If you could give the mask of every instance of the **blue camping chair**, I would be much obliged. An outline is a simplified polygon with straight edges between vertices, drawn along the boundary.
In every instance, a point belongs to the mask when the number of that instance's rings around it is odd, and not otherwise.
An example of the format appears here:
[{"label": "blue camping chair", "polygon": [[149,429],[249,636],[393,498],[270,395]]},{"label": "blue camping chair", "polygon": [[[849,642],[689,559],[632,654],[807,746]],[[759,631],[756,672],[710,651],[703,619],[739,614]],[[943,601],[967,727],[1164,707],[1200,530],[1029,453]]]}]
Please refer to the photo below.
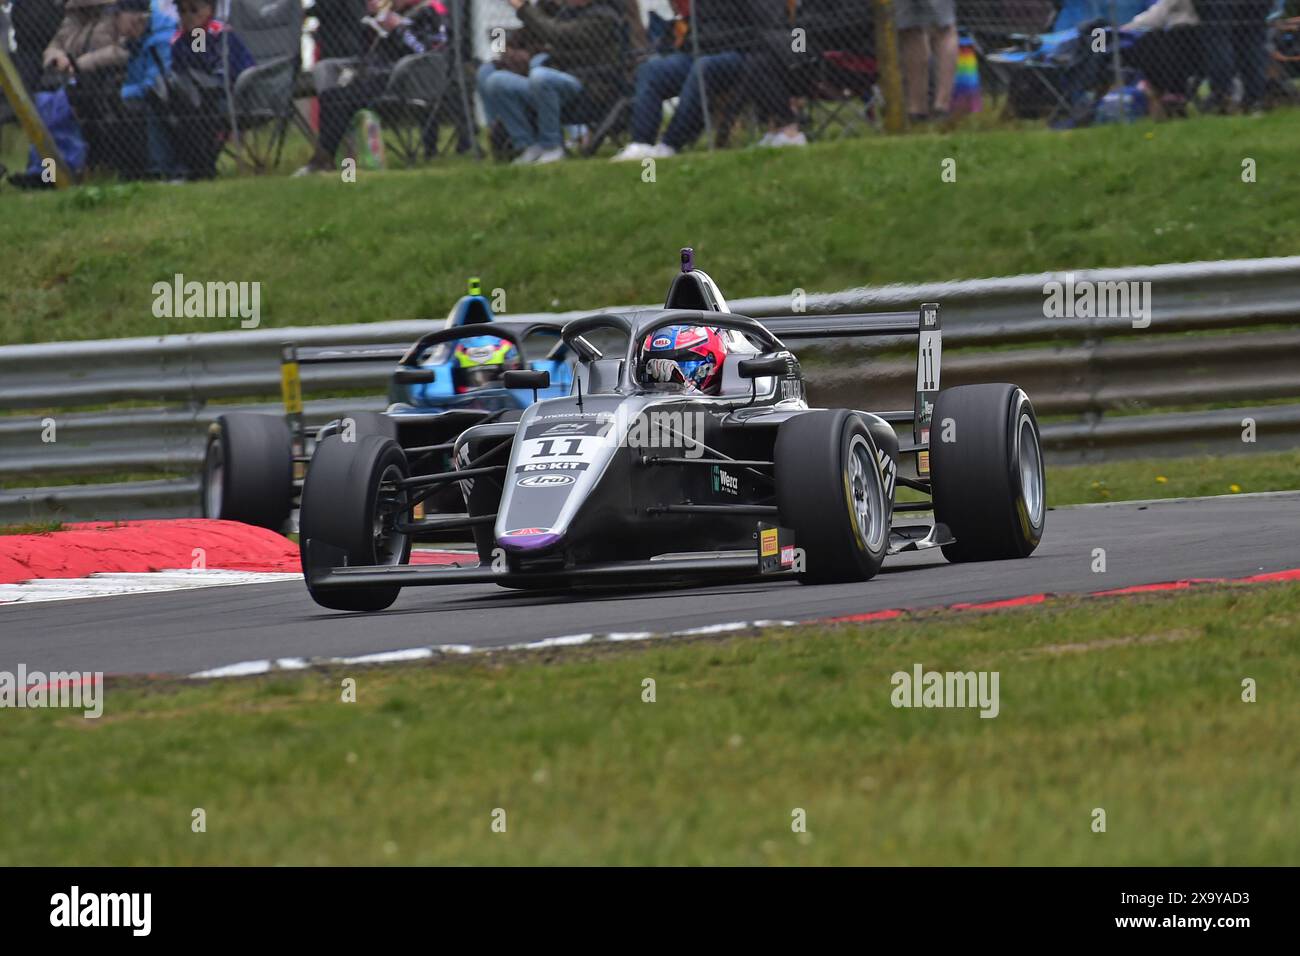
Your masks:
[{"label": "blue camping chair", "polygon": [[[986,55],[985,60],[1006,78],[1008,89],[1008,110],[1022,118],[1045,118],[1051,121],[1059,115],[1070,111],[1081,62],[1090,56],[1090,36],[1081,36],[1080,27],[1100,21],[1109,29],[1112,13],[1110,0],[1066,0],[1059,9],[1049,32],[1036,35],[1011,36],[1015,45]],[[1153,0],[1118,0],[1114,14],[1122,25],[1150,6]],[[1120,34],[1121,51],[1132,38]]]}]

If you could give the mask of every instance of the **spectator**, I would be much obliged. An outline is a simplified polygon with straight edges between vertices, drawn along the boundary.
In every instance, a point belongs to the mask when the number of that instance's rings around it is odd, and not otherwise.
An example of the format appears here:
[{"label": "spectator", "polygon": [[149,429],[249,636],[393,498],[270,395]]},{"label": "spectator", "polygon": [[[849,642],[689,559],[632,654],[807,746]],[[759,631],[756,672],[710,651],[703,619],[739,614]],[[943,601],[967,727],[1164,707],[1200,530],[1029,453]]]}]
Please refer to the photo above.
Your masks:
[{"label": "spectator", "polygon": [[118,172],[128,178],[169,175],[172,167],[170,146],[161,120],[149,100],[160,77],[168,71],[171,58],[171,42],[177,28],[177,20],[163,11],[151,8],[150,0],[116,0],[116,30],[125,43],[129,56],[126,68],[126,76],[120,91],[124,122],[118,140]]},{"label": "spectator", "polygon": [[[799,125],[793,105],[794,91],[792,76],[800,58],[792,50],[791,31],[794,25],[789,19],[762,31],[746,59],[740,87],[742,95],[753,101],[758,120],[769,128],[758,144],[765,147],[804,146],[807,140]],[[795,4],[790,3],[787,11],[792,15]],[[803,27],[802,18],[798,24]]]},{"label": "spectator", "polygon": [[1234,76],[1239,76],[1242,84],[1241,110],[1247,113],[1262,109],[1267,85],[1268,55],[1268,28],[1267,19],[1275,0],[1195,0],[1196,11],[1202,24],[1202,35],[1206,69],[1211,85],[1211,110],[1224,111],[1230,108]]},{"label": "spectator", "polygon": [[[638,67],[631,125],[631,143],[614,157],[615,162],[670,157],[697,139],[704,126],[705,99],[735,90],[743,79],[747,53],[751,52],[764,34],[782,26],[788,15],[786,0],[692,0],[689,16],[678,21],[671,40],[671,49],[664,55],[650,60]],[[677,108],[661,142],[657,142],[664,101],[679,96]],[[700,54],[698,62],[692,53],[698,44]]]},{"label": "spectator", "polygon": [[308,15],[315,15],[319,25],[314,34],[317,61],[335,58],[349,58],[361,55],[366,48],[369,30],[363,22],[366,12],[366,0],[315,0],[308,9]]},{"label": "spectator", "polygon": [[623,12],[603,0],[567,0],[553,15],[525,0],[510,0],[524,26],[523,50],[534,51],[521,73],[506,64],[488,63],[480,68],[477,85],[489,122],[502,121],[518,154],[515,164],[548,164],[565,158],[561,117],[565,105],[585,96],[590,102],[607,107],[616,99],[623,74],[626,29]]},{"label": "spectator", "polygon": [[66,0],[64,19],[45,50],[42,59],[44,68],[69,76],[76,74],[89,82],[92,76],[106,74],[124,67],[128,58],[128,54],[117,33],[112,0]]},{"label": "spectator", "polygon": [[[346,71],[338,84],[320,92],[320,131],[317,148],[309,163],[295,172],[295,176],[336,170],[335,156],[356,113],[375,101],[385,90],[393,69],[404,56],[430,52],[446,45],[447,30],[441,8],[420,0],[397,0],[386,10],[380,0],[368,0],[367,7],[370,14],[365,21],[374,31],[369,48],[356,67]],[[426,142],[424,147],[432,153],[437,145]]]},{"label": "spectator", "polygon": [[80,125],[88,150],[87,165],[117,167],[120,161],[115,152],[121,116],[119,90],[129,53],[118,33],[115,12],[110,0],[67,0],[64,19],[42,56],[43,67],[63,78],[69,103]]},{"label": "spectator", "polygon": [[[905,94],[910,122],[924,122],[932,117],[942,120],[948,117],[959,49],[954,0],[897,0],[896,21],[906,90]],[[931,63],[933,59],[934,93],[931,107]]]},{"label": "spectator", "polygon": [[14,61],[24,85],[30,93],[38,92],[42,71],[42,54],[58,30],[63,18],[63,0],[13,0],[10,17],[15,46]]},{"label": "spectator", "polygon": [[1148,99],[1150,113],[1157,117],[1184,112],[1189,78],[1203,73],[1203,59],[1198,17],[1192,0],[1158,0],[1153,5],[1140,13],[1122,27],[1122,31],[1139,33],[1131,48],[1124,54],[1126,62],[1140,71],[1152,94]]},{"label": "spectator", "polygon": [[167,108],[171,145],[181,175],[190,180],[215,177],[215,164],[228,123],[228,93],[241,73],[255,64],[253,58],[241,38],[213,17],[215,0],[179,0],[177,6],[181,26],[171,44],[171,73],[168,78]]}]

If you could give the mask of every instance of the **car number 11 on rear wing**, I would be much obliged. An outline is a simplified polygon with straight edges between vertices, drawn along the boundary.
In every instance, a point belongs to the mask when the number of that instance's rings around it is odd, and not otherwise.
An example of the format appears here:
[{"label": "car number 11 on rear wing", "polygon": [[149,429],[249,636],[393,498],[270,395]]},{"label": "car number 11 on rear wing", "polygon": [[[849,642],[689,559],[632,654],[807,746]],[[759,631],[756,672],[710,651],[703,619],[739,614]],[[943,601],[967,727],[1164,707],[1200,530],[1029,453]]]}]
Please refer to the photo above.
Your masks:
[{"label": "car number 11 on rear wing", "polygon": [[913,428],[914,444],[925,447],[917,452],[917,472],[919,477],[928,476],[930,469],[929,445],[934,404],[940,388],[940,371],[942,344],[940,306],[936,303],[923,303],[920,308]]}]

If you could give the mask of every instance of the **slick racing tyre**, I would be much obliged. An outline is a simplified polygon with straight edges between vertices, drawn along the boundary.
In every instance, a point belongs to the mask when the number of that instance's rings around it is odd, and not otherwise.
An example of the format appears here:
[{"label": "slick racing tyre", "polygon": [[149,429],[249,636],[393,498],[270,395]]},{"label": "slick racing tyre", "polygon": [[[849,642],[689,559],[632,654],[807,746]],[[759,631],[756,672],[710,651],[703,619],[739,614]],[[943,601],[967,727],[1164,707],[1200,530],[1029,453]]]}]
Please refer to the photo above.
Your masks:
[{"label": "slick racing tyre", "polygon": [[204,517],[238,521],[278,531],[288,520],[292,508],[293,482],[292,438],[286,421],[275,416],[249,413],[229,413],[219,417],[209,430],[202,477],[202,504]]},{"label": "slick racing tyre", "polygon": [[303,491],[300,515],[300,556],[311,596],[320,606],[343,611],[379,611],[391,606],[400,593],[400,586],[337,588],[312,586],[307,542],[321,547],[312,549],[318,564],[323,557],[330,566],[400,565],[410,561],[411,536],[395,529],[395,523],[410,520],[409,492],[395,486],[410,474],[406,456],[396,441],[374,434],[346,443],[336,434],[321,441],[312,458]]},{"label": "slick racing tyre", "polygon": [[943,389],[936,400],[931,424],[930,451],[935,519],[948,527],[956,542],[942,546],[946,559],[956,562],[1027,558],[1039,545],[1045,524],[1045,481],[1039,429],[1032,406],[1025,392],[1013,384],[979,384]]},{"label": "slick racing tyre", "polygon": [[864,582],[877,574],[888,548],[892,506],[881,475],[875,442],[861,418],[843,409],[809,412],[780,424],[775,447],[775,472],[777,500],[781,524],[794,531],[795,547],[804,551],[805,570],[799,577],[802,583]]}]

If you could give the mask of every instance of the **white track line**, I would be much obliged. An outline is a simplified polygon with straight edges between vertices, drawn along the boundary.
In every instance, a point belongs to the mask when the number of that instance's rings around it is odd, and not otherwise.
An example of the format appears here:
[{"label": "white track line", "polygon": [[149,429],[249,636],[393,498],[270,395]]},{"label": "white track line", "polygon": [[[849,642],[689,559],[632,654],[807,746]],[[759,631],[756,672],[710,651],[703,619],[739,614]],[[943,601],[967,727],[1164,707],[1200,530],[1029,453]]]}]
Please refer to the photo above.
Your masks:
[{"label": "white track line", "polygon": [[298,670],[313,666],[378,664],[428,659],[442,656],[463,655],[508,651],[533,650],[608,642],[620,642],[700,635],[760,628],[791,627],[805,622],[763,619],[752,621],[732,622],[660,633],[646,631],[573,634],[501,646],[479,646],[459,644],[446,644],[373,653],[359,656],[305,659],[297,658],[238,662],[190,674],[190,678],[205,679],[248,676],[267,673],[274,670]]},{"label": "white track line", "polygon": [[280,582],[303,579],[300,573],[276,572],[251,572],[211,569],[203,570],[178,569],[155,572],[100,572],[84,578],[55,578],[39,579],[17,584],[0,584],[0,604],[18,604],[112,596],[126,594],[151,593],[211,587]]}]

